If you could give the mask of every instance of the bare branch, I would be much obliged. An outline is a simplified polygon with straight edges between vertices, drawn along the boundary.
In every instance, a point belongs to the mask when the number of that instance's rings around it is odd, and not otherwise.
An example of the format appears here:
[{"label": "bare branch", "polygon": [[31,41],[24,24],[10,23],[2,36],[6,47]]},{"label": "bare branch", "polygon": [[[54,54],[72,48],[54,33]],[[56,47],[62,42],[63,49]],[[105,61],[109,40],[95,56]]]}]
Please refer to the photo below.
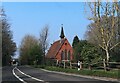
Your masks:
[{"label": "bare branch", "polygon": [[104,46],[103,46],[99,44],[100,47],[104,50],[105,50]]},{"label": "bare branch", "polygon": [[113,46],[109,49],[111,50],[117,46],[120,45],[120,42],[117,43]]}]

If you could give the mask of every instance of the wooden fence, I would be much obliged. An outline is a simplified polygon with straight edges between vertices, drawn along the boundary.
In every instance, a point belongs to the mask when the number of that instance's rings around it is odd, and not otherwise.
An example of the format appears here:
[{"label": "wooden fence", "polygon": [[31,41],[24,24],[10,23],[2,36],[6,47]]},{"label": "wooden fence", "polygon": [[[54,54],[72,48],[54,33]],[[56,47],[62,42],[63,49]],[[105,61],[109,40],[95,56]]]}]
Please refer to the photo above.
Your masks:
[{"label": "wooden fence", "polygon": [[[112,69],[120,69],[120,62],[109,62],[109,67],[106,67],[106,63],[103,61],[99,62],[93,64],[85,63],[80,63],[80,69],[84,68],[95,69],[105,69],[106,71],[107,68]],[[78,68],[78,63],[74,62],[76,63],[74,63],[69,60],[65,60],[59,61],[55,59],[51,60],[49,59],[48,61],[47,59],[48,65],[53,66],[58,66],[64,68]]]}]

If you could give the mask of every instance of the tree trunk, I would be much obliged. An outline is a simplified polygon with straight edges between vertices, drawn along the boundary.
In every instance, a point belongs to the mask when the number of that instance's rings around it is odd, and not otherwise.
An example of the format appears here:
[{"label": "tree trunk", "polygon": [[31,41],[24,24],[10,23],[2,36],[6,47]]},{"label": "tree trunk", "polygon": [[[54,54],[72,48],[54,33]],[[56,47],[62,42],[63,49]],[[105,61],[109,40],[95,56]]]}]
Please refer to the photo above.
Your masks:
[{"label": "tree trunk", "polygon": [[43,65],[46,65],[45,56],[45,46],[43,49]]},{"label": "tree trunk", "polygon": [[105,59],[103,59],[103,64],[105,72],[106,70],[106,66]]},{"label": "tree trunk", "polygon": [[104,50],[106,51],[106,57],[107,55],[106,59],[107,67],[109,66],[109,53],[108,49]]},{"label": "tree trunk", "polygon": [[90,63],[89,66],[89,70],[91,70],[92,69]]}]

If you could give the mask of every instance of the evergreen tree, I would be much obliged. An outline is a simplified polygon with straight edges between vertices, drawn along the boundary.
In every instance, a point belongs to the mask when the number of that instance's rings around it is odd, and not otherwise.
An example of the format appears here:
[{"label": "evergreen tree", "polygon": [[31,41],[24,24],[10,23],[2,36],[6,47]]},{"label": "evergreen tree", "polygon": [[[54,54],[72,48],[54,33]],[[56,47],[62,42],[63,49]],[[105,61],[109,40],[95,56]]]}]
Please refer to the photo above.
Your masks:
[{"label": "evergreen tree", "polygon": [[76,47],[79,42],[79,39],[77,35],[76,35],[73,40],[72,47],[75,48],[75,45]]},{"label": "evergreen tree", "polygon": [[101,61],[102,57],[101,56],[98,52],[98,48],[95,46],[89,43],[88,44],[84,46],[83,50],[81,52],[82,62],[88,64],[88,68],[91,69],[92,66],[97,65],[98,67],[98,62]]},{"label": "evergreen tree", "polygon": [[85,40],[79,40],[79,43],[75,46],[74,51],[74,57],[77,62],[78,60],[82,61],[81,53],[84,48],[84,46],[88,45],[87,44],[87,41]]},{"label": "evergreen tree", "polygon": [[0,10],[1,12],[1,16],[2,18],[0,20],[2,23],[2,65],[4,66],[5,65],[9,65],[11,60],[11,56],[14,56],[14,52],[16,51],[16,44],[13,40],[12,30],[11,32],[10,28],[10,25],[7,20],[7,18],[5,14],[3,9]]},{"label": "evergreen tree", "polygon": [[[0,66],[2,66],[2,21],[0,17]],[[0,8],[0,15],[2,15],[1,10]]]}]

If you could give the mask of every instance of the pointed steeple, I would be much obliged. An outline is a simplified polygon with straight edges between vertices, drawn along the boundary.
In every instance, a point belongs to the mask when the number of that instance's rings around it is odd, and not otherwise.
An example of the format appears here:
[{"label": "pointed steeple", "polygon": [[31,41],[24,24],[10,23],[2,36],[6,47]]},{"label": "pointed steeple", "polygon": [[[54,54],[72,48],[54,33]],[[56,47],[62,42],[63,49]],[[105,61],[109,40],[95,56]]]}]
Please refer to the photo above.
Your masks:
[{"label": "pointed steeple", "polygon": [[62,26],[61,27],[61,31],[60,38],[63,39],[65,37],[63,28],[63,24],[61,24]]}]

